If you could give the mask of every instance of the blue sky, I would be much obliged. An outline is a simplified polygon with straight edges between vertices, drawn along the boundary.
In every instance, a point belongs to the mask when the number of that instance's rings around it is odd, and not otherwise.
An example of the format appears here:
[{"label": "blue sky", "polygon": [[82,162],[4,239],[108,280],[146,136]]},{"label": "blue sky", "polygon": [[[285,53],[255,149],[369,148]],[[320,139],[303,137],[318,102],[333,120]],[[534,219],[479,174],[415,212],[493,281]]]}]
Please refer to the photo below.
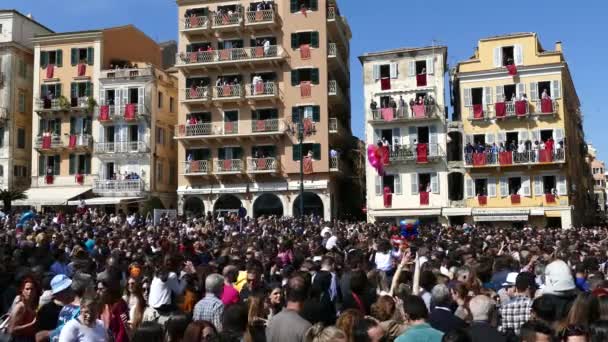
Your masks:
[{"label": "blue sky", "polygon": [[[605,134],[608,114],[608,88],[604,83],[608,78],[608,46],[605,35],[608,31],[608,1],[592,1],[578,3],[560,0],[518,0],[495,2],[477,0],[457,1],[397,0],[378,0],[371,2],[359,0],[339,0],[340,9],[350,23],[353,34],[351,49],[351,88],[353,133],[363,138],[363,103],[361,67],[357,57],[365,52],[402,47],[430,45],[433,39],[448,46],[448,61],[451,66],[471,55],[478,39],[483,37],[512,32],[537,32],[545,49],[552,49],[556,40],[561,40],[583,108],[586,139],[599,149],[600,158],[608,158],[608,134]],[[41,0],[1,0],[0,7],[13,8],[25,13],[32,13],[37,20],[58,32],[99,28],[133,23],[157,41],[177,39],[177,10],[174,0],[65,0],[47,1]]]}]

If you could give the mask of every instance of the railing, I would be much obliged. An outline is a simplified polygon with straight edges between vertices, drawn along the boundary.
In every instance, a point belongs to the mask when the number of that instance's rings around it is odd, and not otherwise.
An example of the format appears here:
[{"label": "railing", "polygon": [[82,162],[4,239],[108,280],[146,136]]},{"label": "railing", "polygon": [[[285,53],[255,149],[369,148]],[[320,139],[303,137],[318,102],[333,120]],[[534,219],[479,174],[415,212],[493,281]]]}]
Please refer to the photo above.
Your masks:
[{"label": "railing", "polygon": [[133,78],[143,76],[153,76],[154,72],[152,67],[145,67],[141,68],[131,68],[115,69],[111,69],[101,70],[100,79],[116,79]]},{"label": "railing", "polygon": [[59,99],[46,100],[42,99],[36,99],[35,106],[36,104],[36,110],[51,110],[55,111],[64,110],[67,109],[60,105],[60,103]]},{"label": "railing", "polygon": [[513,151],[497,152],[465,153],[465,165],[472,167],[495,166],[522,165],[553,163],[560,163],[565,162],[565,149],[560,148],[551,151],[545,150],[526,151],[522,152]]},{"label": "railing", "polygon": [[210,174],[212,171],[212,161],[210,160],[198,160],[194,161],[188,161],[184,162],[184,174]]},{"label": "railing", "polygon": [[279,120],[277,119],[266,119],[264,120],[252,120],[252,125],[251,126],[252,132],[256,133],[263,132],[275,132],[279,130]]},{"label": "railing", "polygon": [[246,20],[245,25],[251,25],[265,23],[273,23],[275,20],[275,11],[272,9],[268,10],[252,11],[246,11]]},{"label": "railing", "polygon": [[338,119],[336,118],[329,118],[329,132],[332,133],[337,133],[338,131]]},{"label": "railing", "polygon": [[274,172],[278,171],[278,167],[279,163],[275,157],[270,157],[266,158],[247,158],[247,168],[248,172],[254,173],[259,172]]},{"label": "railing", "polygon": [[183,30],[200,29],[206,29],[210,27],[210,22],[208,17],[206,16],[197,16],[193,15],[182,19],[183,25]]},{"label": "railing", "polygon": [[328,83],[328,94],[331,96],[336,96],[338,95],[340,90],[336,80],[330,80]]},{"label": "railing", "polygon": [[230,26],[239,25],[243,20],[243,15],[240,11],[232,14],[215,14],[213,17],[213,26],[218,28]]},{"label": "railing", "polygon": [[379,121],[390,122],[396,120],[421,120],[434,118],[438,117],[439,109],[438,105],[415,105],[408,110],[407,107],[396,108],[384,108],[370,109],[371,115],[373,121]]},{"label": "railing", "polygon": [[196,100],[207,101],[211,99],[211,88],[208,86],[202,86],[200,87],[193,87],[184,89],[184,99],[189,101],[192,100]]},{"label": "railing", "polygon": [[329,162],[329,167],[331,171],[339,171],[340,163],[339,157],[338,156],[332,157],[330,155]]},{"label": "railing", "polygon": [[540,115],[549,115],[556,114],[558,111],[558,103],[556,100],[550,99],[547,99],[543,100],[538,100],[534,101],[535,105],[535,114]]},{"label": "railing", "polygon": [[243,88],[239,83],[234,85],[230,85],[216,86],[214,88],[213,99],[232,98],[241,98],[243,95]]},{"label": "railing", "polygon": [[285,133],[285,123],[278,119],[266,119],[264,120],[242,120],[230,122],[210,122],[204,123],[180,125],[175,128],[175,138],[202,137],[218,137],[232,135],[244,136],[254,134],[267,133],[271,134],[276,133]]},{"label": "railing", "polygon": [[280,57],[278,45],[272,45],[266,48],[262,46],[241,48],[236,48],[206,51],[198,51],[183,53],[178,53],[176,59],[178,65],[203,64],[210,64],[240,61],[249,61],[262,60],[268,58]]},{"label": "railing", "polygon": [[439,144],[426,144],[427,146],[426,153],[422,152],[419,153],[416,145],[395,145],[390,149],[389,154],[389,160],[392,162],[398,162],[423,161],[426,159],[430,161],[439,158],[445,157],[445,153]]},{"label": "railing", "polygon": [[333,57],[331,58],[338,57],[338,51],[336,43],[328,43],[328,57]]},{"label": "railing", "polygon": [[215,164],[216,166],[216,173],[232,173],[243,172],[244,170],[244,165],[243,160],[239,159],[227,159],[225,160],[217,160]]},{"label": "railing", "polygon": [[[118,119],[122,119],[127,121],[134,120],[139,116],[148,114],[148,111],[144,104],[122,104],[120,105],[100,105],[98,109],[97,108],[98,113],[97,118],[102,122],[112,121]],[[132,105],[133,105],[133,112],[129,114],[127,108]],[[107,109],[103,108],[107,106]],[[105,114],[107,110],[107,115]]]},{"label": "railing", "polygon": [[71,107],[73,108],[77,108],[82,109],[89,108],[89,97],[85,97],[72,98],[71,101]]},{"label": "railing", "polygon": [[145,185],[143,180],[95,180],[93,184],[93,192],[98,193],[112,193],[141,192],[145,190]]},{"label": "railing", "polygon": [[246,86],[247,92],[246,96],[249,98],[273,96],[278,95],[278,85],[273,82],[262,82],[254,84],[249,84]]},{"label": "railing", "polygon": [[[91,147],[93,140],[92,136],[88,134],[72,134],[74,135],[70,135],[68,142],[68,148],[86,148]],[[72,139],[74,139],[73,143]]]},{"label": "railing", "polygon": [[99,142],[95,144],[95,152],[100,154],[123,153],[144,153],[149,151],[148,144],[143,141],[125,141],[121,142]]},{"label": "railing", "polygon": [[335,7],[331,6],[329,7],[327,7],[327,20],[335,20],[337,16],[337,11]]},{"label": "railing", "polygon": [[35,180],[38,186],[42,187],[49,186],[66,186],[85,185],[91,184],[94,178],[90,175],[82,175],[82,182],[77,181],[76,175],[64,176],[53,175],[48,177],[46,176],[37,176]]},{"label": "railing", "polygon": [[39,136],[36,138],[35,147],[37,149],[45,150],[48,149],[52,149],[63,148],[64,144],[61,136],[59,135],[53,135],[51,136],[50,137],[50,143],[46,143],[44,142],[45,138],[49,138],[47,137]]}]

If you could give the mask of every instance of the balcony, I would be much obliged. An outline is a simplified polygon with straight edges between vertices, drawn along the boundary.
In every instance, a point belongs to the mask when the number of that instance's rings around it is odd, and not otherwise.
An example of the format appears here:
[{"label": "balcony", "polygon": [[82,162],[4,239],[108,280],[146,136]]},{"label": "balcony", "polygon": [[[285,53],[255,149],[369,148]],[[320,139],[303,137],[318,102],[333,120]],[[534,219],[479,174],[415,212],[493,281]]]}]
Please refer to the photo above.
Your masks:
[{"label": "balcony", "polygon": [[258,28],[262,29],[278,25],[278,17],[276,12],[272,9],[268,10],[252,11],[247,11],[245,17],[245,26],[253,29]]},{"label": "balcony", "polygon": [[341,16],[337,7],[333,6],[329,6],[327,9],[327,17],[329,32],[339,37],[341,41],[343,46],[349,46],[347,37],[350,33],[346,20]]},{"label": "balcony", "polygon": [[51,176],[39,176],[35,177],[35,182],[39,187],[56,186],[70,186],[85,185],[89,185],[94,181],[94,176],[88,175],[80,175],[60,176],[55,175]]},{"label": "balcony", "polygon": [[543,100],[538,100],[534,101],[535,106],[535,110],[534,114],[538,116],[538,117],[547,116],[552,116],[557,115],[558,111],[558,103],[556,100],[548,99],[541,99]]},{"label": "balcony", "polygon": [[236,138],[239,140],[246,137],[267,136],[279,136],[285,133],[286,128],[284,122],[278,119],[267,119],[263,120],[242,120],[234,122],[225,122],[203,123],[192,125],[180,125],[176,128],[175,135],[176,139],[185,140]]},{"label": "balcony", "polygon": [[436,119],[441,119],[440,113],[442,112],[438,105],[415,105],[409,109],[404,107],[396,109],[392,108],[388,108],[370,109],[371,115],[370,123],[390,123],[397,122],[420,121]]},{"label": "balcony", "polygon": [[253,47],[225,49],[219,50],[178,53],[176,60],[176,66],[186,69],[192,69],[231,64],[248,65],[252,66],[269,62],[282,60],[284,56],[281,46],[274,45],[267,48],[261,46]]},{"label": "balcony", "polygon": [[349,102],[347,98],[349,96],[344,94],[341,88],[336,80],[330,80],[328,83],[328,92],[329,98],[332,103],[341,104],[345,104]]},{"label": "balcony", "polygon": [[52,135],[50,136],[38,136],[35,141],[34,148],[40,152],[47,151],[56,151],[65,147],[64,142],[61,135]]},{"label": "balcony", "polygon": [[465,167],[471,168],[494,167],[499,167],[523,165],[533,165],[556,164],[560,164],[565,163],[565,149],[561,148],[560,149],[552,150],[526,151],[521,153],[514,151],[497,152],[465,153]]},{"label": "balcony", "polygon": [[196,161],[189,161],[183,162],[184,167],[184,171],[183,175],[188,176],[197,176],[208,175],[212,174],[212,160],[198,160]]},{"label": "balcony", "polygon": [[270,157],[266,158],[247,158],[247,172],[251,174],[270,173],[276,173],[280,171],[279,162],[275,157]]},{"label": "balcony", "polygon": [[338,120],[337,118],[329,118],[329,133],[334,133],[334,134],[338,133],[338,129],[339,125]]},{"label": "balcony", "polygon": [[[530,113],[530,107],[528,101],[510,101],[506,102],[499,102],[494,104],[494,118],[498,119],[523,118],[528,117]],[[491,112],[492,111],[488,110],[487,116],[488,118],[491,116]]]},{"label": "balcony", "polygon": [[154,76],[154,71],[153,67],[143,67],[141,68],[133,68],[115,69],[111,69],[101,70],[100,75],[100,81],[104,81],[118,79],[133,79],[138,77],[149,76]]},{"label": "balcony", "polygon": [[63,97],[62,98],[52,99],[36,99],[35,104],[35,111],[40,113],[51,112],[68,111],[77,112],[88,111],[90,107],[89,97],[82,97],[67,99]]},{"label": "balcony", "polygon": [[95,144],[95,152],[102,158],[108,158],[119,157],[130,158],[138,154],[148,153],[150,150],[148,144],[144,141],[125,141],[123,142],[99,142]]},{"label": "balcony", "polygon": [[217,86],[213,87],[213,93],[212,100],[215,101],[227,102],[234,101],[241,101],[244,94],[244,90],[241,84],[234,84],[230,85]]},{"label": "balcony", "polygon": [[97,194],[108,196],[115,196],[131,194],[134,195],[139,194],[145,191],[145,184],[143,180],[139,179],[140,180],[95,180],[93,183],[93,192]]},{"label": "balcony", "polygon": [[395,145],[389,153],[389,159],[391,163],[411,163],[422,164],[434,162],[444,159],[446,155],[442,148],[439,144],[424,144],[420,143],[415,145]]},{"label": "balcony", "polygon": [[93,137],[88,134],[73,134],[68,137],[68,144],[67,146],[68,150],[81,151],[85,151],[91,149],[93,142]]},{"label": "balcony", "polygon": [[131,122],[143,117],[149,116],[149,112],[144,104],[125,104],[121,105],[103,105],[99,106],[98,111],[98,120],[102,123],[113,123],[116,121],[120,121]]},{"label": "balcony", "polygon": [[333,156],[335,157],[330,156],[329,159],[329,168],[330,172],[341,172],[341,161],[339,157],[337,156]]},{"label": "balcony", "polygon": [[331,65],[334,65],[338,67],[342,73],[348,77],[349,74],[348,69],[343,58],[340,54],[338,47],[336,43],[329,43],[328,46],[328,58]]},{"label": "balcony", "polygon": [[557,100],[545,99],[530,102],[526,101],[518,101],[498,102],[491,105],[474,105],[468,108],[468,119],[472,121],[482,121],[495,119],[499,120],[516,119],[522,119],[534,117],[552,117],[558,114],[558,104]]},{"label": "balcony", "polygon": [[254,84],[248,84],[246,87],[246,98],[251,100],[272,99],[278,97],[279,93],[278,84],[274,82],[262,82]]},{"label": "balcony", "polygon": [[185,34],[201,34],[206,32],[211,26],[211,24],[208,16],[199,16],[193,15],[188,17],[181,20],[181,27],[180,31]]},{"label": "balcony", "polygon": [[231,30],[242,26],[243,20],[243,13],[238,11],[231,14],[221,13],[217,13],[212,15],[212,25],[214,30],[218,31],[227,30]]},{"label": "balcony", "polygon": [[182,102],[189,104],[205,104],[211,100],[211,87],[207,86],[203,86],[199,87],[193,87],[184,89],[184,96]]},{"label": "balcony", "polygon": [[223,174],[239,174],[245,172],[245,164],[243,160],[239,159],[231,159],[219,160],[219,159],[215,161],[215,173],[220,175]]}]

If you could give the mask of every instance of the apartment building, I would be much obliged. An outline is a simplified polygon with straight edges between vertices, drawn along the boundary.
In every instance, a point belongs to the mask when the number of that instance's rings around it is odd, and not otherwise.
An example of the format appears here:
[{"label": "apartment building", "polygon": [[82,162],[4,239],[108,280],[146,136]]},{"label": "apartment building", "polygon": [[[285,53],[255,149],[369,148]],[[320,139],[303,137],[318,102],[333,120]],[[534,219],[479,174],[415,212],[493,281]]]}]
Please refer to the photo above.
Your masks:
[{"label": "apartment building", "polygon": [[33,46],[31,39],[34,35],[54,32],[28,16],[14,10],[0,10],[0,189],[24,189],[29,187],[31,164],[32,80],[33,74]]},{"label": "apartment building", "polygon": [[[344,180],[348,165],[345,161],[346,150],[351,142],[349,85],[350,77],[348,60],[351,32],[335,1],[316,0],[266,1],[198,1],[178,0],[179,38],[177,61],[179,92],[179,116],[174,138],[178,141],[179,174],[178,210],[185,213],[228,212],[244,207],[252,217],[264,214],[296,215],[300,213],[299,185],[304,185],[303,208],[305,214],[313,213],[328,219],[337,215],[341,207],[340,195],[347,193],[349,183]],[[302,184],[300,180],[301,168],[304,174]],[[304,144],[299,144],[300,134]]]},{"label": "apartment building", "polygon": [[586,149],[578,96],[559,41],[551,51],[543,48],[536,33],[516,33],[481,39],[471,58],[458,63],[453,75],[455,121],[461,121],[463,136],[453,138],[451,148],[462,150],[465,169],[463,177],[465,206],[471,212],[461,213],[454,221],[503,223],[524,222],[540,226],[560,226],[565,228],[587,222],[586,218],[593,217],[593,187],[585,157]]},{"label": "apartment building", "polygon": [[431,46],[418,48],[405,48],[379,52],[366,53],[359,58],[363,66],[366,128],[366,145],[375,147],[381,151],[383,168],[382,174],[368,162],[366,166],[367,212],[369,221],[384,220],[397,222],[402,219],[416,219],[428,223],[442,221],[442,208],[448,206],[448,186],[447,181],[448,167],[446,157],[446,125],[445,74],[447,67],[447,46]]},{"label": "apartment building", "polygon": [[597,149],[589,143],[588,148],[587,162],[591,171],[593,180],[594,197],[596,205],[595,209],[599,220],[604,220],[606,216],[607,197],[606,196],[606,174],[605,163],[597,158]]},{"label": "apartment building", "polygon": [[[164,125],[165,132],[171,129],[169,103],[171,96],[175,107],[176,95],[171,86],[171,78],[153,67],[161,67],[161,49],[155,42],[132,25],[96,30],[36,35],[32,41],[34,45],[33,100],[35,113],[32,119],[32,163],[31,186],[27,194],[29,198],[16,204],[34,206],[38,208],[79,204],[78,199],[86,199],[88,205],[106,205],[112,207],[140,202],[150,193],[157,190],[150,181],[159,171],[163,173],[162,182],[168,182],[171,149],[161,146],[156,156],[156,125]],[[114,128],[114,141],[109,136],[111,123],[121,122]],[[111,92],[114,96],[111,109],[108,100]],[[124,163],[111,161],[123,157]],[[162,108],[156,107],[162,101]]]}]

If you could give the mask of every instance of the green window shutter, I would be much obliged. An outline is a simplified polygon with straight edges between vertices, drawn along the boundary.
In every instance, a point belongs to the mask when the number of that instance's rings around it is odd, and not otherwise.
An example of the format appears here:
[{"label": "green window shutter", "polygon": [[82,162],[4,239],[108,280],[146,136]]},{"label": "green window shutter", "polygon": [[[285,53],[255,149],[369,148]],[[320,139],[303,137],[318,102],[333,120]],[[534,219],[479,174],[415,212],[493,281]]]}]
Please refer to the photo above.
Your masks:
[{"label": "green window shutter", "polygon": [[53,155],[54,161],[54,167],[53,174],[56,175],[60,175],[60,157],[59,155],[55,155],[54,157]]},{"label": "green window shutter", "polygon": [[293,13],[298,12],[299,8],[298,4],[298,0],[291,0],[290,3],[290,12]]},{"label": "green window shutter", "polygon": [[318,85],[319,83],[319,70],[318,68],[315,68],[311,69],[311,79],[313,84]]},{"label": "green window shutter", "polygon": [[321,144],[313,144],[312,148],[313,154],[313,158],[316,160],[321,160]]},{"label": "green window shutter", "polygon": [[241,159],[242,157],[243,152],[241,147],[238,147],[233,149],[233,158],[236,159]]},{"label": "green window shutter", "polygon": [[312,106],[313,116],[313,121],[316,122],[320,122],[320,106],[316,105],[318,106]]},{"label": "green window shutter", "polygon": [[85,155],[84,166],[84,174],[89,175],[91,172],[91,156],[92,155],[89,154]]},{"label": "green window shutter", "polygon": [[48,93],[48,86],[44,84],[42,86],[41,84],[41,89],[40,98],[45,98]]},{"label": "green window shutter", "polygon": [[76,174],[76,156],[77,155],[71,154],[69,156],[69,174],[72,175]]},{"label": "green window shutter", "polygon": [[225,148],[219,148],[218,151],[218,159],[220,160],[224,160],[225,158]]},{"label": "green window shutter", "polygon": [[46,171],[45,159],[44,156],[39,156],[38,161],[38,175],[40,176],[44,176]]},{"label": "green window shutter", "polygon": [[93,47],[89,47],[88,49],[87,47],[87,64],[89,65],[93,65],[94,63],[94,49]]},{"label": "green window shutter", "polygon": [[301,146],[298,144],[292,146],[293,154],[293,159],[294,161],[298,161],[300,160],[301,152]]},{"label": "green window shutter", "polygon": [[301,109],[300,107],[292,107],[292,122],[297,123],[301,122],[300,121],[300,117]]},{"label": "green window shutter", "polygon": [[76,120],[74,117],[71,117],[70,120],[70,135],[71,135],[75,134],[75,130]]},{"label": "green window shutter", "polygon": [[61,135],[61,119],[55,119],[53,123],[53,132],[57,135]]},{"label": "green window shutter", "polygon": [[269,110],[271,119],[278,119],[278,109],[274,108]]},{"label": "green window shutter", "polygon": [[191,45],[187,45],[186,48],[186,52],[188,53],[192,52],[192,47]]},{"label": "green window shutter", "polygon": [[91,82],[87,82],[85,88],[85,96],[90,96],[92,95],[92,91],[93,85]]},{"label": "green window shutter", "polygon": [[310,0],[310,9],[313,11],[317,11],[318,9],[318,0]]},{"label": "green window shutter", "polygon": [[71,64],[72,66],[76,66],[77,65],[79,61],[78,60],[78,49],[74,48],[72,48],[71,51]]},{"label": "green window shutter", "polygon": [[259,116],[259,111],[256,110],[252,110],[252,119],[255,120],[259,120],[260,114]]},{"label": "green window shutter", "polygon": [[78,84],[76,83],[71,83],[71,91],[70,96],[73,98],[77,98],[78,96]]},{"label": "green window shutter", "polygon": [[296,49],[300,46],[299,45],[298,33],[292,33],[291,36],[291,45],[292,49]]},{"label": "green window shutter", "polygon": [[291,73],[291,80],[292,86],[296,86],[300,83],[299,78],[299,70],[292,70]]},{"label": "green window shutter", "polygon": [[219,41],[217,44],[218,44],[218,50],[220,50],[224,49],[224,42]]},{"label": "green window shutter", "polygon": [[315,31],[310,33],[311,35],[311,46],[315,48],[318,48],[319,46],[319,32]]},{"label": "green window shutter", "polygon": [[48,52],[46,51],[41,51],[40,54],[40,65],[42,68],[46,68],[48,64]]},{"label": "green window shutter", "polygon": [[84,128],[84,134],[91,134],[92,132],[92,119],[88,118],[86,118],[85,117],[83,126]]},{"label": "green window shutter", "polygon": [[56,66],[58,67],[62,67],[63,58],[62,57],[62,50],[56,50]]},{"label": "green window shutter", "polygon": [[60,84],[56,84],[55,87],[55,97],[57,98],[61,96],[62,96],[62,85]]}]

